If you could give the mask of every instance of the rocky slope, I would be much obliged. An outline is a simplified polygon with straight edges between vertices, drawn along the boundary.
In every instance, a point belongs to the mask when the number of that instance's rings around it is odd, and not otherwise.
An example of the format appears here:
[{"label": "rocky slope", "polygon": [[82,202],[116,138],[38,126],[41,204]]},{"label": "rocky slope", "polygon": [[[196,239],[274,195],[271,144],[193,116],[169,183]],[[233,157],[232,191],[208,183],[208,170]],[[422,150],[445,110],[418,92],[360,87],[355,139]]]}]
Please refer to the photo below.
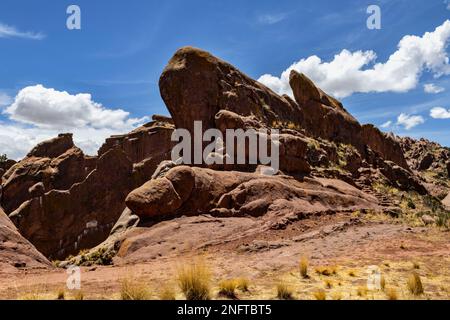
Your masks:
[{"label": "rocky slope", "polygon": [[[303,74],[292,72],[290,82],[295,97],[280,96],[227,63],[202,50],[186,47],[177,51],[164,70],[160,79],[160,91],[172,118],[154,116],[152,122],[125,135],[110,137],[100,149],[97,157],[87,157],[73,144],[71,136],[66,134],[37,146],[26,158],[9,168],[2,177],[2,206],[23,236],[48,258],[62,260],[84,249],[92,249],[71,260],[81,264],[112,263],[114,254],[123,260],[138,250],[140,259],[154,259],[158,235],[167,223],[175,230],[187,221],[198,226],[192,238],[205,235],[225,243],[233,238],[285,228],[306,217],[356,212],[385,212],[398,216],[404,212],[403,203],[415,198],[418,208],[443,225],[447,224],[448,214],[440,202],[449,192],[448,177],[449,151],[434,144],[384,134],[372,125],[362,125],[335,99],[324,92]],[[267,168],[261,165],[181,166],[169,161],[172,148],[171,136],[175,127],[194,131],[193,121],[202,121],[204,131],[215,127],[224,133],[226,129],[266,129],[269,135],[275,129],[280,130],[280,172],[273,176],[264,175]],[[207,225],[201,222],[205,217],[222,221],[212,234]],[[429,171],[437,174],[430,178]]]}]

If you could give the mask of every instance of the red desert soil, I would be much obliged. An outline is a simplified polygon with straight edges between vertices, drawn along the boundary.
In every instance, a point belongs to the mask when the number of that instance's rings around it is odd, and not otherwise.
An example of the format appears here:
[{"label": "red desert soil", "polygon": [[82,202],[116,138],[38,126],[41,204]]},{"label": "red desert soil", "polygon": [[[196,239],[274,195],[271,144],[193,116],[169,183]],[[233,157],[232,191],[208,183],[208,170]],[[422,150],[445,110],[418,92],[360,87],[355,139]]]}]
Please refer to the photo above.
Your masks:
[{"label": "red desert soil", "polygon": [[[339,294],[339,298],[384,298],[379,293],[360,297],[355,293],[358,285],[363,285],[367,282],[366,270],[371,265],[379,266],[388,279],[388,285],[398,288],[400,296],[405,299],[411,298],[406,288],[406,278],[415,269],[420,272],[425,288],[424,298],[448,299],[450,284],[449,259],[449,232],[433,228],[409,227],[390,219],[378,221],[353,214],[341,214],[317,216],[294,222],[282,230],[263,230],[258,219],[242,218],[184,217],[158,224],[145,230],[136,230],[136,235],[130,237],[126,252],[120,252],[113,267],[83,267],[81,276],[84,299],[119,299],[120,281],[130,277],[142,280],[152,290],[153,296],[157,300],[160,288],[169,285],[176,289],[176,271],[178,266],[198,258],[199,252],[213,273],[213,289],[221,279],[246,278],[250,280],[251,292],[241,295],[242,299],[275,298],[275,283],[282,279],[293,286],[299,299],[311,299],[313,290],[324,286],[322,281],[334,281],[337,289],[330,289],[330,296]],[[54,269],[48,270],[24,270],[12,273],[0,273],[0,298],[13,299],[30,299],[30,295],[36,294],[40,298],[54,299],[61,288],[65,288],[67,276],[65,269]],[[309,257],[310,280],[303,280],[298,275],[298,262],[303,257]],[[316,266],[337,266],[337,274],[328,280],[314,273]],[[215,241],[210,241],[212,233]]]}]

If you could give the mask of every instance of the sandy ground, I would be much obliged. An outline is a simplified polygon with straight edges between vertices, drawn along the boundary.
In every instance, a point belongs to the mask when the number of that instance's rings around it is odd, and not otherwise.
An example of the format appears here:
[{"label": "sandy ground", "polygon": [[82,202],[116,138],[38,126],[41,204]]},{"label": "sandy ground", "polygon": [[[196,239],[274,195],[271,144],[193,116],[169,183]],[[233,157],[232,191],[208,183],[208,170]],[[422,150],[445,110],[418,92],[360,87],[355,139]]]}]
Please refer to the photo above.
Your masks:
[{"label": "sandy ground", "polygon": [[[174,290],[178,299],[184,298],[177,285],[177,271],[179,267],[200,260],[207,265],[211,272],[212,297],[218,299],[218,283],[223,279],[245,278],[249,280],[250,292],[237,291],[237,299],[276,299],[276,284],[283,283],[292,291],[294,299],[315,299],[314,294],[319,290],[324,290],[327,299],[387,299],[389,295],[399,299],[450,299],[450,232],[434,228],[412,227],[388,218],[378,219],[342,213],[330,216],[313,217],[292,223],[282,230],[267,230],[256,233],[246,232],[253,228],[251,219],[231,220],[204,218],[201,223],[197,222],[191,226],[201,225],[211,232],[200,241],[194,244],[186,240],[195,233],[175,232],[170,229],[170,224],[161,229],[167,232],[166,240],[157,242],[161,246],[145,242],[146,237],[138,239],[139,246],[115,261],[117,265],[108,267],[100,266],[81,268],[81,291],[71,291],[66,288],[67,273],[65,269],[35,270],[18,270],[14,272],[0,273],[0,299],[55,299],[60,291],[64,291],[67,300],[82,292],[84,299],[120,299],[121,282],[125,279],[134,279],[148,288],[152,299],[158,299],[160,292],[166,289]],[[419,297],[410,293],[407,286],[407,278],[414,272],[420,275],[425,293]],[[384,291],[378,288],[367,288],[367,281],[374,265],[386,283]],[[308,259],[308,278],[302,278],[299,273],[299,262],[302,257]],[[333,272],[330,276],[319,274],[316,269],[330,268]],[[218,226],[225,230],[221,233],[214,228]]]}]

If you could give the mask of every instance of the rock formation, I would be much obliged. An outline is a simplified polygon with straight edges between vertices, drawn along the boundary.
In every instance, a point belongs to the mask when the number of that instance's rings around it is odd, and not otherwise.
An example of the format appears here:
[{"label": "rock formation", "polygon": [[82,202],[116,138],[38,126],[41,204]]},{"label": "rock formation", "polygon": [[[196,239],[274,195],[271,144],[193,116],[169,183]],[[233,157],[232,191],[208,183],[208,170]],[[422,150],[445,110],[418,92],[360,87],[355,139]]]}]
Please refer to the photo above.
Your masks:
[{"label": "rock formation", "polygon": [[36,246],[43,254],[53,259],[62,259],[85,248],[90,248],[105,240],[125,207],[124,200],[130,191],[149,179],[159,163],[170,156],[170,137],[172,128],[170,123],[154,121],[126,135],[111,137],[100,150],[98,158],[86,158],[81,151],[74,146],[70,135],[64,135],[39,145],[24,159],[11,168],[3,178],[3,203],[10,213],[10,217],[22,234]]},{"label": "rock formation", "polygon": [[14,270],[14,268],[47,268],[51,266],[50,262],[27,240],[20,234],[14,225],[9,219],[0,207],[0,269],[3,273],[8,270]]},{"label": "rock formation", "polygon": [[[37,146],[23,160],[7,168],[2,178],[3,193],[1,203],[21,234],[49,259],[63,259],[84,249],[91,249],[89,257],[77,258],[77,263],[110,263],[113,255],[132,251],[138,247],[155,243],[153,225],[168,222],[171,231],[176,229],[174,221],[187,221],[193,224],[203,219],[230,219],[234,228],[242,228],[236,218],[242,218],[259,230],[285,228],[289,223],[310,215],[321,215],[368,210],[394,212],[400,206],[374,187],[378,185],[441,200],[449,193],[448,177],[450,162],[449,150],[428,142],[396,137],[382,132],[372,125],[362,125],[335,99],[323,91],[304,75],[293,71],[289,77],[294,97],[280,96],[227,63],[202,50],[186,47],[177,51],[164,70],[159,81],[161,95],[172,117],[154,116],[153,121],[127,134],[114,136],[106,140],[96,157],[87,157],[73,143],[71,135],[65,134]],[[224,133],[228,129],[263,129],[270,135],[279,131],[280,171],[267,175],[269,169],[261,165],[211,165],[187,166],[171,160],[173,130],[178,127],[194,132],[194,121],[202,121],[203,131],[214,127]],[[430,181],[429,172],[436,173]]]}]

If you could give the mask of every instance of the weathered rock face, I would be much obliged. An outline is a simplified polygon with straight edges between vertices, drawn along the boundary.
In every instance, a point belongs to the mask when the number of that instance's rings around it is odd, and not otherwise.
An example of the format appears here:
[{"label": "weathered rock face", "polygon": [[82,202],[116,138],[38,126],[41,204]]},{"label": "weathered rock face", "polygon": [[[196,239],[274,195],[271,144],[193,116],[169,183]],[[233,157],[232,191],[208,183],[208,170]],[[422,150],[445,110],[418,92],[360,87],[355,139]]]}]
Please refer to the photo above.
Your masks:
[{"label": "weathered rock face", "polygon": [[404,168],[408,168],[400,146],[397,141],[388,135],[384,134],[372,125],[367,125],[361,126],[353,116],[345,110],[341,103],[335,99],[331,97],[315,86],[313,82],[304,75],[292,70],[290,77],[290,82],[296,101],[301,106],[304,122],[300,125],[314,136],[337,142],[353,145],[359,150],[361,154],[367,157],[366,150],[367,146],[377,153],[381,158],[392,161]]},{"label": "weathered rock face", "polygon": [[417,140],[406,137],[397,137],[397,139],[401,145],[408,163],[415,173],[422,181],[430,194],[441,199],[447,195],[450,190],[449,176],[450,150],[447,148],[443,147],[436,143],[423,139]]},{"label": "weathered rock face", "polygon": [[10,213],[16,209],[24,202],[33,198],[38,187],[41,194],[54,189],[63,190],[70,188],[73,184],[84,180],[91,170],[85,157],[82,151],[73,144],[72,135],[64,134],[54,139],[41,143],[36,147],[21,161],[12,166],[2,177],[2,204],[6,212]]},{"label": "weathered rock face", "polygon": [[231,111],[241,116],[253,116],[261,122],[269,124],[279,121],[291,121],[295,123],[301,123],[301,115],[297,105],[290,100],[279,96],[268,88],[247,76],[231,65],[213,56],[207,52],[190,47],[186,47],[177,51],[164,70],[159,81],[161,95],[165,102],[177,128],[182,128],[193,130],[194,121],[203,121],[203,129],[214,128],[216,114],[222,110]]},{"label": "weathered rock face", "polygon": [[376,199],[367,195],[342,181],[336,180],[306,178],[300,181],[288,176],[265,176],[261,173],[223,172],[200,168],[181,166],[171,170],[163,177],[152,180],[130,193],[126,200],[127,207],[135,214],[142,218],[164,218],[182,215],[190,216],[209,213],[214,215],[230,217],[235,216],[260,216],[272,213],[299,214],[366,209],[378,207]]},{"label": "weathered rock face", "polygon": [[[156,121],[139,128],[127,135],[111,137],[100,150],[98,159],[85,158],[81,151],[66,141],[66,137],[42,144],[25,159],[12,168],[5,177],[3,204],[14,210],[10,216],[22,234],[28,239],[43,253],[48,257],[60,259],[86,248],[91,248],[106,239],[117,220],[125,208],[124,201],[129,192],[149,179],[159,163],[170,156],[170,138],[173,127],[168,122]],[[39,158],[33,155],[47,156],[42,150],[50,151],[55,158]],[[77,170],[91,170],[86,174],[77,176]],[[49,146],[56,141],[59,148]],[[65,151],[61,144],[70,149]],[[56,151],[65,153],[58,156]]]},{"label": "weathered rock face", "polygon": [[447,173],[447,168],[450,158],[450,151],[448,148],[444,148],[438,144],[424,139],[417,140],[406,137],[401,138],[397,136],[397,139],[400,143],[410,167],[415,170],[421,171],[432,170],[443,175]]},{"label": "weathered rock face", "polygon": [[51,263],[39,252],[36,249],[31,243],[21,236],[14,225],[0,207],[0,269],[3,271],[16,268],[47,268],[51,266]]},{"label": "weathered rock face", "polygon": [[124,208],[123,200],[132,187],[130,176],[132,172],[132,164],[123,151],[118,148],[110,150],[100,157],[96,168],[83,182],[75,184],[68,190],[52,190],[41,196],[25,202],[9,216],[23,235],[28,239],[45,255],[53,259],[59,259],[85,248],[94,246],[105,239]]},{"label": "weathered rock face", "polygon": [[174,144],[171,140],[171,136],[174,129],[173,123],[171,119],[163,116],[153,116],[153,121],[127,134],[118,136],[114,136],[106,140],[105,144],[99,149],[99,155],[103,154],[112,148],[119,146],[133,163],[133,184],[136,188],[149,180],[159,164],[163,161],[171,158],[171,152]]},{"label": "weathered rock face", "polygon": [[392,162],[387,161],[384,162],[384,166],[380,169],[384,176],[389,179],[394,186],[401,190],[408,191],[415,191],[423,195],[427,194],[427,190],[412,173],[399,166]]},{"label": "weathered rock face", "polygon": [[7,159],[3,161],[0,161],[0,180],[6,171],[7,171],[14,165],[16,164],[16,161],[11,159]]},{"label": "weathered rock face", "polygon": [[[392,161],[404,168],[408,168],[398,143],[372,126],[362,126],[344,108],[341,103],[318,88],[305,76],[294,71],[291,74],[290,82],[296,102],[287,96],[279,96],[265,86],[250,78],[229,64],[202,50],[188,47],[179,50],[169,62],[160,79],[161,94],[178,128],[185,128],[193,132],[194,121],[202,121],[204,130],[217,127],[222,130],[226,128],[288,128],[295,129],[298,135],[305,133],[310,136],[353,145],[366,157],[366,145],[384,159]],[[291,163],[283,169],[290,171],[303,170],[309,172],[307,165],[292,166],[292,161],[282,155],[280,160]],[[305,158],[305,154],[296,154],[296,162]]]}]

